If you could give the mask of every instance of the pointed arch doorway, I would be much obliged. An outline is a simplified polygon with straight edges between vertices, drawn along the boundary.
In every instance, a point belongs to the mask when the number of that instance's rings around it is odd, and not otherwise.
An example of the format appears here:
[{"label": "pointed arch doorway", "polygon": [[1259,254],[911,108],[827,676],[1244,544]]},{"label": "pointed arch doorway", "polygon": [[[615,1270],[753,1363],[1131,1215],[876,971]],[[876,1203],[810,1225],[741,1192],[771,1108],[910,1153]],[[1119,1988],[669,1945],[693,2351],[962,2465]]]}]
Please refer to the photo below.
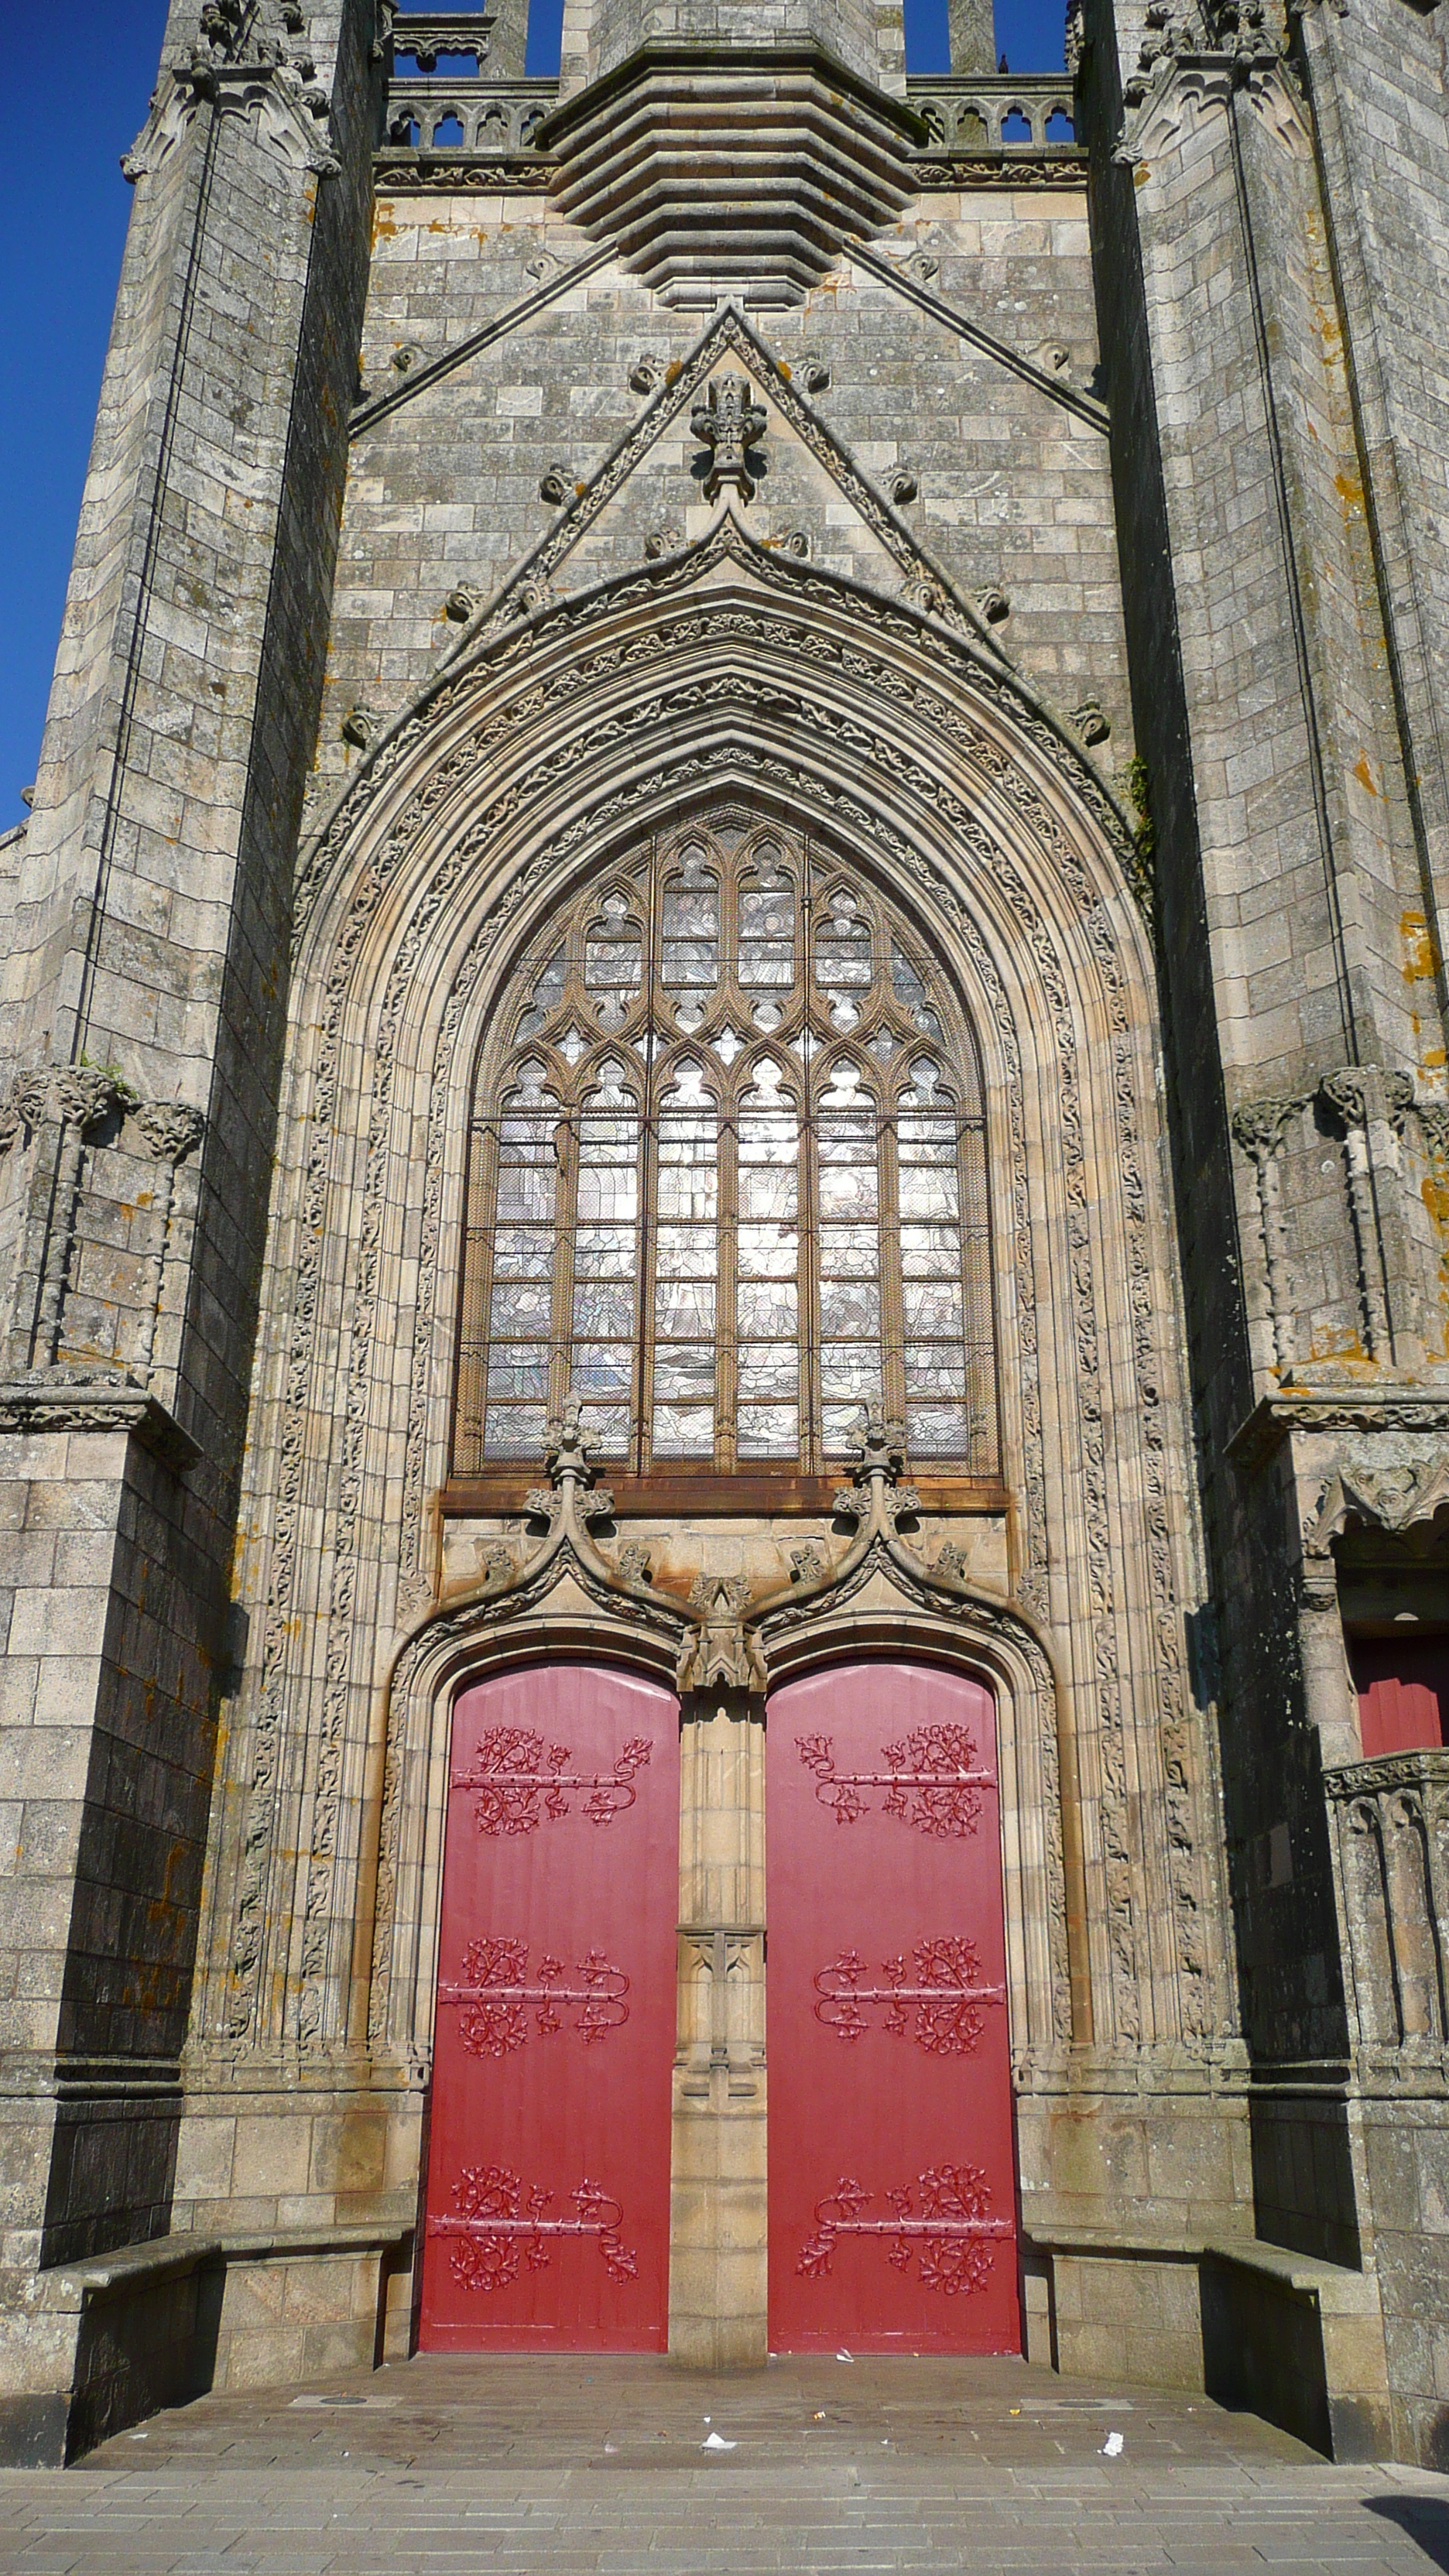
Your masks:
[{"label": "pointed arch doorway", "polygon": [[501,1674],[462,1692],[454,1707],[443,1874],[419,2344],[430,2351],[664,2351],[668,2338],[671,2071],[675,2047],[679,1789],[678,1704],[672,1693],[631,1673],[562,1661]]},{"label": "pointed arch doorway", "polygon": [[955,1672],[922,1664],[875,1661],[827,1670],[779,1689],[769,1700],[766,1760],[769,2110],[769,2340],[772,2351],[1015,2353],[1021,2350],[1014,2141],[1010,2082],[995,1709],[988,1691]]}]

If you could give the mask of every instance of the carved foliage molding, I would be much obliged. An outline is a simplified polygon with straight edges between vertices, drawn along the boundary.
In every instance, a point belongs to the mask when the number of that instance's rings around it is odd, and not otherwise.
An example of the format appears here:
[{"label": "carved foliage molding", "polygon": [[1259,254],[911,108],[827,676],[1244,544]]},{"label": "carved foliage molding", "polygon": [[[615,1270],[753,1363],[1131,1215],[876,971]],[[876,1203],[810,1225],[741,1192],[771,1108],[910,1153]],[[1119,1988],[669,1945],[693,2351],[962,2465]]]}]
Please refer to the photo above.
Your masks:
[{"label": "carved foliage molding", "polygon": [[[1117,1147],[1129,1230],[1132,1339],[1143,1382],[1151,1576],[1162,1697],[1161,1754],[1171,1822],[1170,1888],[1186,2028],[1207,2027],[1194,1803],[1200,1791],[1184,1705],[1154,1289],[1155,1259],[1138,1134],[1128,968],[1090,867],[1039,788],[973,718],[958,693],[903,666],[896,649],[922,631],[910,615],[851,597],[856,641],[755,608],[692,602],[671,616],[644,583],[624,582],[593,603],[594,617],[647,596],[654,622],[642,633],[596,646],[585,667],[589,689],[713,642],[785,650],[813,671],[848,681],[857,703],[888,701],[919,740],[943,739],[1009,794],[1079,911],[1110,998]],[[235,2032],[250,2027],[271,1856],[319,1285],[341,1099],[338,1055],[348,993],[386,891],[466,770],[478,777],[518,730],[519,704],[503,688],[407,800],[357,879],[351,905],[334,920],[322,988],[298,1235],[301,1250],[283,1395],[266,1648],[233,1960]],[[320,2031],[344,1729],[357,1687],[353,1564],[392,1126],[391,1070],[421,951],[467,874],[548,788],[552,751],[453,835],[413,902],[389,972],[378,1021],[350,1333],[328,1635],[326,1691],[308,1885],[305,2034]],[[855,723],[860,758],[930,802],[970,862],[987,868],[1017,917],[1049,998],[1059,1043],[1065,1144],[1073,1203],[1070,1273],[1092,1528],[1094,1608],[1115,1962],[1124,2037],[1130,2035],[1138,1969],[1112,1558],[1108,1538],[1098,1343],[1072,995],[1052,938],[1017,868],[976,814],[884,724]],[[404,1514],[405,1580],[422,1606],[422,1513],[430,1421],[435,1410],[434,1319],[454,1057],[485,964],[533,886],[516,877],[474,937],[449,993],[434,1054],[408,1408]],[[1035,1306],[1020,1095],[1007,1105],[1013,1143],[1014,1261],[1027,1433],[1027,1595],[1044,1578],[1045,1492],[1033,1382]],[[979,927],[913,844],[865,800],[835,795],[835,819],[926,886],[977,963],[999,1033],[1010,1036],[1010,1012]],[[657,791],[651,767],[554,836],[548,858],[556,873],[588,842],[617,829]],[[678,723],[716,701],[738,704],[750,736],[751,688],[733,672],[649,697],[646,724],[678,740]],[[751,739],[729,765],[779,793],[819,802],[819,785]],[[1079,789],[1085,773],[1058,734],[1012,693],[1013,721]],[[541,666],[534,652],[528,720],[579,685],[576,665]],[[311,854],[303,893],[311,908],[342,857],[340,814]],[[402,760],[402,732],[392,738],[346,819],[355,827]],[[778,591],[816,577],[750,549],[751,574]],[[674,759],[670,783],[680,793],[716,774],[717,755]],[[462,674],[429,701],[435,720],[462,708]],[[518,646],[507,637],[487,659],[493,679],[506,683]],[[738,532],[722,529],[695,565],[738,550]],[[596,727],[600,756],[622,740],[617,715]],[[973,659],[969,686],[1000,691]],[[1097,794],[1098,820],[1116,822]]]}]

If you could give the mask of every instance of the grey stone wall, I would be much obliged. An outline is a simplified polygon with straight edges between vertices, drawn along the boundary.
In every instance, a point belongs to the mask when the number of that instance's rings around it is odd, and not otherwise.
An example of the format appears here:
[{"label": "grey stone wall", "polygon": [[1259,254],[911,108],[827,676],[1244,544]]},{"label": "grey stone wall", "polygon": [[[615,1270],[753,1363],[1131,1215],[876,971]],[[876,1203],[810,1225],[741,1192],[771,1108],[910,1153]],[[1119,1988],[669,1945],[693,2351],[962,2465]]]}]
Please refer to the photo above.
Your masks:
[{"label": "grey stone wall", "polygon": [[[351,400],[379,77],[371,6],[316,12],[302,68],[226,55],[194,78],[195,12],[174,10],[161,84],[131,166],[137,194],[31,824],[17,853],[5,970],[5,1042],[21,1105],[7,1129],[8,1365],[23,1381],[3,1416],[12,1555],[4,1761],[18,1791],[4,1979],[24,2004],[0,2080],[32,2108],[13,2125],[5,2244],[12,2267],[92,2252],[166,2227],[204,1848],[237,1466],[242,1442],[285,992],[288,883],[320,675],[345,422]],[[64,1789],[46,1780],[65,1729]]]}]

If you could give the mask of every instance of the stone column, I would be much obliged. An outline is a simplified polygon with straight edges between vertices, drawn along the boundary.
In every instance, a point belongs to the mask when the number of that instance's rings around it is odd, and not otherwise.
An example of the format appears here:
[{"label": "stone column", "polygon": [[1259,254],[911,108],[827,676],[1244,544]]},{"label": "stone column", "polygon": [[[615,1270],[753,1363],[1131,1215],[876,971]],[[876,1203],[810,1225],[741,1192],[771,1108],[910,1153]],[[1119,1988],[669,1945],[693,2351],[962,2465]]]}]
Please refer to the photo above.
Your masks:
[{"label": "stone column", "polygon": [[[764,1939],[764,1709],[737,1648],[727,1659],[736,1667],[688,1688],[682,1706],[679,1977],[679,2031],[675,2073],[670,2316],[670,2356],[691,2366],[716,2369],[762,2367],[767,2357],[767,2206]],[[739,1606],[732,1596],[744,1587],[703,1578],[728,1618]],[[695,1669],[712,1661],[707,1625]]]}]

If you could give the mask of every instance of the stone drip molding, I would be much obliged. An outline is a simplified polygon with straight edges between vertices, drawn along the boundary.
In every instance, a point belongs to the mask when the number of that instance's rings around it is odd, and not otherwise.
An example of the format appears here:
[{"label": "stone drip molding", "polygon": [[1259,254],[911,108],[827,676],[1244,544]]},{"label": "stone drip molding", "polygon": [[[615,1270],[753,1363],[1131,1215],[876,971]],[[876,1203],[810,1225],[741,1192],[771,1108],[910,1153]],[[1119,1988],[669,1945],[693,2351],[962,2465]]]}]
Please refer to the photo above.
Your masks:
[{"label": "stone drip molding", "polygon": [[[911,551],[912,578],[894,603],[859,582],[755,542],[726,499],[707,535],[675,552],[561,598],[550,594],[545,576],[526,584],[531,596],[518,595],[525,573],[539,573],[545,538],[499,593],[513,613],[495,620],[490,603],[436,672],[398,713],[370,737],[363,757],[300,847],[294,910],[294,958],[299,956],[323,884],[344,862],[369,808],[416,759],[420,747],[452,717],[462,697],[476,698],[484,666],[500,688],[522,664],[537,665],[545,645],[579,635],[620,611],[694,588],[728,557],[748,563],[753,579],[825,609],[849,604],[850,618],[881,645],[954,646],[954,677],[1006,717],[1060,774],[1074,802],[1084,804],[1115,853],[1123,882],[1140,908],[1134,826],[1109,779],[1072,725],[1003,654],[980,611],[962,598],[960,623],[944,621],[934,600],[922,599],[921,550],[878,495],[876,502]],[[451,790],[484,748],[519,720],[514,715],[485,728],[432,772],[427,800],[414,805],[417,820]],[[705,357],[707,343],[731,321],[740,334],[739,348],[774,366],[741,316],[730,313],[705,336],[686,370],[691,395],[726,340]],[[786,417],[790,390],[775,370],[767,389]]]},{"label": "stone drip molding", "polygon": [[562,297],[611,264],[613,254],[606,248],[593,250],[575,262],[544,277],[528,295],[431,359],[419,359],[383,394],[364,394],[350,419],[348,436],[353,443],[401,406],[415,398],[480,353],[523,326]]},{"label": "stone drip molding", "polygon": [[[928,281],[912,274],[908,267],[865,244],[855,244],[850,252],[851,263],[879,282],[885,284],[978,351],[1103,435],[1110,431],[1110,416],[1106,405],[1059,376],[1052,375],[988,331],[933,290]],[[941,173],[941,185],[960,186],[961,178]],[[1077,185],[1084,184],[1081,172],[1072,174]]]},{"label": "stone drip molding", "polygon": [[[431,1059],[403,1487],[403,1600],[421,1609],[428,1461],[438,1442],[438,1258],[450,1217],[449,1140],[491,961],[592,850],[649,821],[665,757],[670,798],[741,782],[844,833],[951,922],[973,967],[991,966],[985,1025],[1013,1037],[1011,1004],[983,928],[922,847],[888,818],[914,808],[1008,909],[1055,1031],[1054,1130],[1064,1137],[1073,1252],[1061,1278],[1076,1324],[1068,1381],[1090,1408],[1078,1447],[1096,1526],[1091,1577],[1104,1587],[1093,1614],[1116,1880],[1112,1959],[1130,2021],[1135,1967],[1115,1577],[1107,1498],[1100,1360],[1072,984],[1020,869],[981,816],[993,808],[1025,834],[1103,982],[1130,1268],[1131,1336],[1145,1394],[1146,1536],[1164,1773],[1176,1822],[1167,1892],[1187,2027],[1208,2026],[1193,1811],[1202,1783],[1183,1697],[1168,1455],[1154,1283],[1166,1254],[1150,1221],[1136,1118],[1137,1069],[1129,996],[1147,969],[1120,954],[1121,929],[1081,837],[1085,802],[1098,840],[1120,847],[1114,809],[1090,767],[1005,676],[919,617],[763,549],[727,520],[689,558],[690,570],[735,568],[736,588],[681,597],[687,572],[625,577],[503,636],[430,692],[425,709],[385,742],[356,806],[313,847],[295,1003],[314,1031],[293,1081],[306,1112],[295,1213],[296,1289],[286,1343],[273,1358],[280,1404],[263,1663],[232,1955],[231,2029],[241,2039],[252,2026],[265,1920],[287,1912],[271,1885],[286,1708],[306,1695],[292,1640],[310,1629],[311,1574],[303,1578],[302,1500],[323,1258],[343,1102],[342,1051],[354,984],[423,835],[441,852],[392,931],[386,991],[366,1026],[373,1085],[360,1212],[347,1225],[358,1263],[347,1291],[346,1396],[332,1476],[338,1506],[324,1623],[326,1712],[312,1796],[309,1956],[317,1985],[340,1930],[331,1913],[344,1741],[372,1701],[358,1616],[358,1509],[366,1480],[382,1247],[387,1238],[397,1048],[416,1012],[415,981],[468,888],[497,886],[464,952],[455,945]],[[1009,1105],[1015,1344],[1034,1404],[1032,1214],[1021,1097]],[[1039,1435],[1023,1420],[1026,1557],[1020,1597],[1045,1603],[1045,1474]],[[589,722],[564,763],[570,778],[598,779],[598,801],[539,839],[528,817],[558,810],[561,753],[541,735],[576,703]],[[825,792],[792,748],[802,729],[854,782]],[[610,707],[625,686],[638,697],[632,731]],[[967,797],[945,783],[941,762],[980,781]],[[534,832],[532,858],[500,862],[521,831]],[[468,817],[443,818],[453,792],[469,795]],[[793,672],[788,709],[773,674]],[[692,662],[702,676],[660,686]]]},{"label": "stone drip molding", "polygon": [[[642,414],[571,497],[560,515],[440,658],[439,670],[448,670],[517,621],[552,605],[554,576],[660,438],[705,406],[711,377],[727,355],[739,359],[804,448],[821,464],[899,569],[903,594],[957,634],[974,641],[997,665],[1013,672],[1016,667],[981,610],[923,548],[891,502],[866,477],[736,306],[730,303],[704,330],[681,364],[658,379]],[[682,546],[660,558],[660,578],[667,578],[667,565],[696,551]],[[634,370],[636,379],[646,374],[643,362]]]},{"label": "stone drip molding", "polygon": [[203,107],[251,125],[264,152],[291,172],[331,176],[340,168],[327,140],[331,98],[317,80],[316,66],[305,40],[303,10],[291,0],[208,0],[199,13],[196,40],[165,60],[142,133],[122,162],[123,173],[131,182],[154,175]]}]

